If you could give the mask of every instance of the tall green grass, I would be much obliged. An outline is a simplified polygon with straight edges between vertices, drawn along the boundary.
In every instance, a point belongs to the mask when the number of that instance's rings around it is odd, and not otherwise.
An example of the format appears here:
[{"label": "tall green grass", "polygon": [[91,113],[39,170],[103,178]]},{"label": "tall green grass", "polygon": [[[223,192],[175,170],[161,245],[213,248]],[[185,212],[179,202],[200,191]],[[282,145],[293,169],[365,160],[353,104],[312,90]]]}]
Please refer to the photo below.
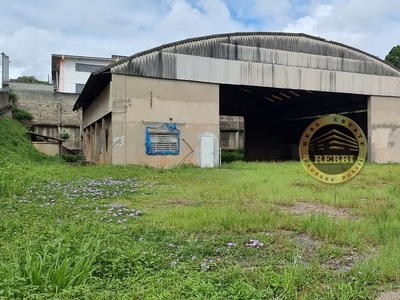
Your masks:
[{"label": "tall green grass", "polygon": [[15,194],[20,194],[22,190],[32,184],[33,180],[31,171],[36,168],[40,168],[41,165],[62,163],[61,160],[55,157],[51,157],[40,152],[33,147],[26,132],[26,128],[14,119],[2,118],[0,122],[0,198],[9,197]]},{"label": "tall green grass", "polygon": [[3,165],[9,164],[16,165],[22,165],[27,162],[54,162],[54,159],[36,150],[31,144],[29,140],[29,136],[25,128],[17,121],[13,119],[6,118],[2,118],[0,121],[0,150],[2,154],[0,159],[0,163]]},{"label": "tall green grass", "polygon": [[61,290],[81,285],[85,283],[92,275],[96,268],[95,262],[96,262],[100,253],[99,241],[90,241],[82,243],[75,253],[71,253],[61,242],[53,246],[44,245],[37,251],[33,251],[29,245],[25,247],[22,253],[14,254],[13,260],[7,263],[0,262],[0,295],[12,298],[17,297],[24,297],[28,286],[33,291],[42,293],[47,292],[58,294]]},{"label": "tall green grass", "polygon": [[[374,299],[380,289],[400,281],[399,263],[400,233],[400,164],[382,165],[367,163],[358,176],[345,184],[336,186],[325,185],[308,176],[301,164],[294,162],[274,163],[233,162],[212,170],[186,166],[168,169],[155,169],[143,166],[91,166],[69,165],[57,159],[39,153],[31,145],[23,127],[13,120],[0,120],[0,150],[6,155],[0,157],[0,207],[2,214],[0,226],[0,299],[291,299]],[[331,216],[325,212],[308,211],[297,213],[290,209],[300,202],[345,210],[344,216]],[[123,204],[126,210],[134,209],[144,211],[141,216],[116,218],[123,211],[109,209]],[[103,184],[102,193],[126,190],[113,196],[100,197],[96,188]],[[124,189],[111,183],[118,180],[124,181]],[[254,247],[250,240],[258,240],[264,246]]]}]

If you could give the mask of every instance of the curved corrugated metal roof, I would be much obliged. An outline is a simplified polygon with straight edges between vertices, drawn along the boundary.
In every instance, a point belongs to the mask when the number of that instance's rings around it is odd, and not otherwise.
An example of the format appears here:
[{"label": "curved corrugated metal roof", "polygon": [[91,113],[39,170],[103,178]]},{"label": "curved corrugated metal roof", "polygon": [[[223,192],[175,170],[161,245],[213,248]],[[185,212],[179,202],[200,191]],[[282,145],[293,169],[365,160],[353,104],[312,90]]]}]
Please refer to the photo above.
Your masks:
[{"label": "curved corrugated metal roof", "polygon": [[[166,71],[161,69],[166,60],[161,57],[171,53],[169,61],[174,58],[174,55],[186,55],[204,57],[227,60],[234,60],[265,63],[276,63],[273,51],[293,52],[313,55],[318,56],[325,56],[338,59],[335,61],[343,65],[335,68],[335,70],[386,76],[400,76],[400,71],[385,62],[377,57],[352,47],[339,43],[300,33],[285,33],[255,32],[245,33],[241,33],[234,33],[213,35],[188,39],[163,45],[149,50],[138,53],[113,64],[108,67],[112,73],[131,75],[138,75],[162,77],[166,73],[170,74],[173,70]],[[346,69],[346,61],[368,62],[370,65],[364,68],[361,63],[356,67],[347,65],[352,69]],[[151,65],[151,71],[144,68]],[[329,65],[325,67],[329,70]],[[168,76],[168,78],[173,78],[173,76]]]},{"label": "curved corrugated metal roof", "polygon": [[[92,74],[73,109],[89,106],[90,99],[105,87],[100,84],[102,74],[117,74],[209,82],[234,83],[237,63],[241,63],[288,66],[307,69],[314,69],[383,76],[400,77],[400,71],[379,58],[355,48],[339,43],[300,33],[241,32],[213,35],[188,39],[164,45],[138,53],[112,64]],[[218,66],[217,72],[210,68],[202,68],[203,64]]]}]

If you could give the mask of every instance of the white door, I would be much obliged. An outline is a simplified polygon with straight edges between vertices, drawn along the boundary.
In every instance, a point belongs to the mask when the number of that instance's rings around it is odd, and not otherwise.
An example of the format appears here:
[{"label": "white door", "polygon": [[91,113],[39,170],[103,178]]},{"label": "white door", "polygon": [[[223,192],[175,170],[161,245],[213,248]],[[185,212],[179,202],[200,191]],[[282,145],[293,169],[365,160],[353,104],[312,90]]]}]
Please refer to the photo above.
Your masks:
[{"label": "white door", "polygon": [[214,167],[214,138],[211,136],[203,136],[205,137],[201,137],[201,156],[200,154],[201,161],[200,163],[201,167]]}]

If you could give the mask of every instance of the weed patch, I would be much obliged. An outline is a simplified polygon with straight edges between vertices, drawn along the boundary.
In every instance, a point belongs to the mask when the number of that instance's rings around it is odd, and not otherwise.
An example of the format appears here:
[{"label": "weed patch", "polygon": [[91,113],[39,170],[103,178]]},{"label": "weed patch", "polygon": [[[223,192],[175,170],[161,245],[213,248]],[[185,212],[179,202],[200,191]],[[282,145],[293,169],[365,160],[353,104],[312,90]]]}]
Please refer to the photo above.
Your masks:
[{"label": "weed patch", "polygon": [[30,143],[22,126],[13,120],[0,119],[0,150],[3,154],[0,159],[0,207],[2,214],[0,225],[0,299],[252,299],[374,299],[381,290],[399,281],[400,215],[399,198],[400,164],[379,165],[367,163],[357,177],[343,185],[333,187],[317,182],[308,176],[298,162],[276,163],[234,162],[215,169],[204,169],[186,166],[163,170],[137,166],[70,165],[59,158],[52,158],[37,152]]}]

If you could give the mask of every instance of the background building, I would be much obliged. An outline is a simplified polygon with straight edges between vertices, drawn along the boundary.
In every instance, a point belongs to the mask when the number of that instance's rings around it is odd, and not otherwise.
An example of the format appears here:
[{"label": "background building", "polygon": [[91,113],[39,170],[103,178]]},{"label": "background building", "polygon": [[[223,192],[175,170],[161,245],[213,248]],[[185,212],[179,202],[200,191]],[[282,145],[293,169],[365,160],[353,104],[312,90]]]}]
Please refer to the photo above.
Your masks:
[{"label": "background building", "polygon": [[91,73],[97,71],[111,63],[118,61],[121,57],[114,55],[110,58],[78,56],[56,54],[52,54],[52,78],[54,86],[54,90],[58,92],[71,93],[81,93],[84,86]]},{"label": "background building", "polygon": [[52,54],[52,67],[53,85],[40,82],[31,83],[19,82],[15,80],[7,81],[7,89],[4,93],[0,92],[0,116],[11,116],[11,102],[9,104],[8,87],[16,96],[16,100],[12,105],[30,112],[33,118],[29,123],[30,130],[38,135],[48,136],[57,139],[65,139],[63,146],[64,151],[76,153],[81,151],[81,111],[73,111],[73,107],[76,101],[78,96],[91,73],[117,61],[121,57],[113,55],[111,58],[88,57]]}]

